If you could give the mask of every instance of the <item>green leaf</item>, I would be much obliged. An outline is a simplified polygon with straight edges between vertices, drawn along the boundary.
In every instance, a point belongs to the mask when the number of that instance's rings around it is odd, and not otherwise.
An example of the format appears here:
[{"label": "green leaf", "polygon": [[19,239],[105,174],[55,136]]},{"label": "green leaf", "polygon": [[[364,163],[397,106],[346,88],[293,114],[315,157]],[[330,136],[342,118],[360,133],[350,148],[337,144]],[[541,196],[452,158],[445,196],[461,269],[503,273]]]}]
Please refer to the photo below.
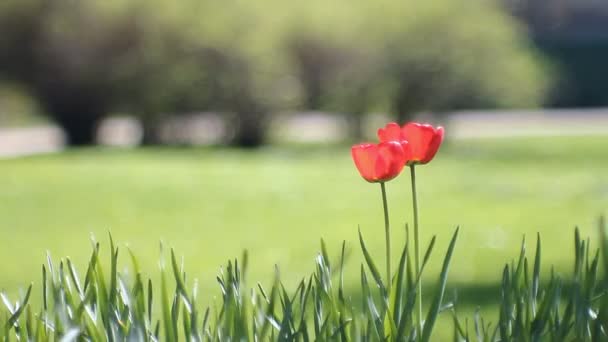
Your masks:
[{"label": "green leaf", "polygon": [[[161,308],[163,317],[162,321],[164,326],[165,341],[172,342],[177,340],[176,334],[173,328],[173,323],[171,306],[169,296],[167,283],[166,276],[166,272],[164,266],[164,264],[161,260],[161,270],[160,268],[161,276]],[[162,254],[162,244],[161,246],[161,256]],[[162,255],[161,258],[162,261]]]},{"label": "green leaf", "polygon": [[7,327],[11,327],[12,326],[16,323],[27,304],[29,300],[30,297],[33,284],[30,284],[27,290],[24,298],[21,304],[17,307],[16,307],[14,311],[6,323]]},{"label": "green leaf", "polygon": [[417,275],[416,286],[420,280],[422,276],[422,274],[429,260],[436,241],[436,236],[433,236],[426,251],[421,265],[419,274]]},{"label": "green leaf", "polygon": [[322,238],[321,240],[321,250],[324,261],[324,263],[328,269],[331,269],[330,259],[329,258],[325,242]]},{"label": "green leaf", "polygon": [[83,296],[84,298],[84,293],[81,286],[77,273],[70,259],[71,258],[66,258],[68,268],[70,276],[72,282],[76,288],[77,292],[82,300]]},{"label": "green leaf", "polygon": [[364,308],[367,307],[367,315],[372,323],[375,332],[378,339],[384,339],[383,333],[382,320],[375,305],[369,286],[369,282],[368,282],[364,267],[362,264],[360,272],[361,276],[362,296],[364,301],[363,306]]},{"label": "green leaf", "polygon": [[118,248],[115,248],[114,242],[111,234],[108,232],[110,241],[111,261],[110,278],[110,282],[109,301],[110,305],[115,305],[116,301],[117,289],[117,272],[118,252],[119,254]]},{"label": "green leaf", "polygon": [[402,317],[403,291],[404,283],[406,275],[406,269],[408,250],[408,245],[406,244],[402,252],[400,259],[398,268],[397,275],[394,279],[394,282],[391,288],[390,303],[389,309],[393,312],[393,322],[399,327],[406,322],[402,322]]},{"label": "green leaf", "polygon": [[77,339],[80,335],[80,330],[77,328],[72,328],[66,332],[61,338],[59,341],[60,342],[69,342],[77,340]]},{"label": "green leaf", "polygon": [[148,293],[147,302],[148,318],[148,322],[151,326],[152,322],[152,316],[153,294],[152,282],[151,279],[148,279]]},{"label": "green leaf", "polygon": [[48,300],[47,295],[48,297],[47,282],[47,273],[44,264],[42,266],[42,275],[43,281],[42,279],[42,284],[43,290],[42,288],[43,302],[43,309],[45,313],[48,309]]},{"label": "green leaf", "polygon": [[604,274],[608,274],[608,224],[606,224],[606,220],[604,216],[601,216],[598,221],[598,226],[601,248],[602,254],[603,256]]},{"label": "green leaf", "polygon": [[382,296],[386,296],[386,288],[382,281],[380,274],[374,262],[365,245],[362,234],[359,228],[359,237],[360,243],[364,256],[365,260],[370,271],[377,285],[380,289]]},{"label": "green leaf", "polygon": [[459,231],[459,228],[457,228],[452,238],[445,257],[439,279],[439,286],[427,315],[424,326],[421,338],[421,341],[426,342],[430,340],[430,337],[434,327],[434,324],[438,316],[446,286],[449,266]]},{"label": "green leaf", "polygon": [[171,248],[171,260],[174,277],[177,285],[177,288],[181,294],[187,298],[188,298],[187,290],[185,284],[184,285],[184,280],[181,274],[180,268],[177,263],[177,262],[173,248]]},{"label": "green leaf", "polygon": [[207,329],[207,325],[210,312],[210,308],[208,306],[205,311],[205,313],[203,317],[202,330],[202,334],[206,334],[205,333]]},{"label": "green leaf", "polygon": [[346,303],[345,302],[344,291],[344,269],[345,255],[345,251],[346,241],[343,241],[341,250],[340,261],[339,281],[338,296],[339,299],[342,304]]},{"label": "green leaf", "polygon": [[540,277],[541,248],[541,240],[540,235],[541,234],[537,233],[537,240],[535,256],[533,272],[532,281],[532,303],[534,316],[536,314],[537,306],[537,302],[539,297]]},{"label": "green leaf", "polygon": [[524,264],[525,258],[526,246],[525,235],[522,240],[519,259],[518,260],[517,267],[514,272],[512,278],[513,283],[515,286],[519,286],[520,282],[521,276],[524,270]]}]

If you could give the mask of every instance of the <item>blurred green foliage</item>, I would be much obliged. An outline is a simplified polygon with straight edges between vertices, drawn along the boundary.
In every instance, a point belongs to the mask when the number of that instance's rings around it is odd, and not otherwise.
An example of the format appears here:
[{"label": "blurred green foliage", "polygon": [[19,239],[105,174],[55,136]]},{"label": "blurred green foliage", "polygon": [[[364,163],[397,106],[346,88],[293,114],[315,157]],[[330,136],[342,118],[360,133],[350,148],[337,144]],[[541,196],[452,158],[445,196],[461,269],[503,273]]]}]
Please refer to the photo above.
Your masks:
[{"label": "blurred green foliage", "polygon": [[96,2],[25,0],[6,0],[0,6],[0,76],[25,83],[42,103],[42,107],[66,129],[73,143],[90,143],[96,122],[110,111],[125,109],[142,117],[150,142],[154,142],[154,129],[166,114],[211,110],[229,114],[234,133],[234,142],[240,145],[258,145],[264,142],[269,115],[280,111],[298,109],[325,110],[352,114],[352,136],[361,136],[361,115],[373,111],[392,111],[403,121],[418,111],[444,111],[457,108],[539,106],[550,81],[545,64],[530,45],[523,27],[494,1],[471,1],[464,4],[453,0],[437,0],[426,2],[382,0],[371,3],[363,0],[326,2],[317,0],[298,3],[277,1],[232,1],[186,0],[178,2],[131,0],[115,0]]},{"label": "blurred green foliage", "polygon": [[0,84],[0,127],[15,127],[30,126],[37,123],[46,122],[46,119],[41,115],[41,111],[36,102],[21,88],[10,84]]}]

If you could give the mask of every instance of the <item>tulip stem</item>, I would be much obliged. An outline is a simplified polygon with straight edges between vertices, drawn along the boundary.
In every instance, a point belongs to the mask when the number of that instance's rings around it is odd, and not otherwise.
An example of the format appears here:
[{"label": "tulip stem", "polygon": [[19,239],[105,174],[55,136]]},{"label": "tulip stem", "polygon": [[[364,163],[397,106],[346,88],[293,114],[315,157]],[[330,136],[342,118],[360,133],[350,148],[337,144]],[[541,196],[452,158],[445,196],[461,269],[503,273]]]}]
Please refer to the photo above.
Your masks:
[{"label": "tulip stem", "polygon": [[391,285],[391,264],[390,259],[391,251],[390,234],[390,230],[388,210],[386,191],[385,186],[385,182],[380,182],[382,195],[384,214],[385,227],[386,249],[386,261],[387,283],[387,293],[389,292]]},{"label": "tulip stem", "polygon": [[417,323],[418,327],[422,332],[422,278],[420,274],[420,259],[419,236],[419,231],[418,208],[417,198],[416,183],[415,166],[413,163],[410,167],[412,195],[414,226],[414,238],[415,258],[415,262],[416,274],[419,278],[418,285],[418,306]]}]

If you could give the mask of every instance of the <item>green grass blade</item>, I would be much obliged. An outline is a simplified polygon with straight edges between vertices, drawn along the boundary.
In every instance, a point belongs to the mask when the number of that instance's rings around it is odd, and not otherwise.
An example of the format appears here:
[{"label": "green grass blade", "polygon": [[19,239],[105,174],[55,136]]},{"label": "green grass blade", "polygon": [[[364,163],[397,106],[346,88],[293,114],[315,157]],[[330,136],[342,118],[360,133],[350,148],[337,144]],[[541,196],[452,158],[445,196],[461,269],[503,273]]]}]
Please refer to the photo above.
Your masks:
[{"label": "green grass blade", "polygon": [[345,302],[344,289],[344,271],[345,253],[346,241],[343,241],[341,250],[340,261],[339,281],[338,296],[339,299],[342,304],[346,303]]},{"label": "green grass blade", "polygon": [[331,269],[331,265],[325,241],[322,239],[320,240],[321,244],[321,251],[324,262],[327,267],[327,268]]},{"label": "green grass blade", "polygon": [[381,294],[383,297],[386,296],[386,288],[383,282],[377,267],[374,262],[365,245],[361,231],[359,230],[359,239],[361,248],[364,255],[365,260],[370,271],[378,287],[380,288]]},{"label": "green grass blade", "polygon": [[539,232],[537,235],[537,240],[535,256],[534,262],[532,282],[532,304],[534,316],[537,311],[537,305],[539,294],[540,280],[541,244],[541,240]]},{"label": "green grass blade", "polygon": [[48,309],[48,298],[47,279],[47,273],[44,264],[42,266],[42,291],[43,309],[45,313]]},{"label": "green grass blade", "polygon": [[406,276],[406,270],[408,250],[408,245],[406,245],[403,250],[400,259],[397,274],[393,285],[391,288],[390,304],[391,303],[390,309],[393,313],[393,320],[398,327],[397,331],[402,331],[402,325],[406,324],[405,320],[402,320],[402,312],[404,283]]},{"label": "green grass blade", "polygon": [[109,296],[108,300],[110,305],[114,306],[116,302],[117,290],[117,272],[118,252],[119,254],[118,248],[115,247],[112,235],[108,232],[110,241],[111,260],[110,277],[110,281]]},{"label": "green grass blade", "polygon": [[178,292],[184,296],[186,300],[188,300],[188,296],[186,287],[180,269],[181,269],[178,265],[173,248],[171,248],[171,260],[173,273],[177,286]]},{"label": "green grass blade", "polygon": [[76,271],[74,266],[70,259],[71,258],[66,258],[68,268],[70,277],[81,299],[84,297],[84,293],[78,277],[77,271]]},{"label": "green grass blade", "polygon": [[421,337],[421,341],[426,342],[430,340],[430,337],[434,327],[435,322],[439,313],[447,281],[448,272],[451,259],[458,235],[459,228],[457,228],[449,245],[443,264],[439,280],[439,286],[426,318],[423,330]]},{"label": "green grass blade", "polygon": [[148,291],[147,302],[148,318],[148,322],[151,326],[152,322],[152,315],[153,307],[152,309],[153,301],[153,290],[152,283],[151,279],[148,279]]},{"label": "green grass blade", "polygon": [[169,342],[173,342],[177,340],[175,331],[174,331],[173,327],[172,310],[170,302],[167,282],[166,277],[166,270],[164,266],[164,262],[162,259],[162,243],[161,246],[161,264],[160,268],[161,284],[161,301],[162,321],[164,329],[165,341]]},{"label": "green grass blade", "polygon": [[26,292],[26,294],[21,304],[17,307],[15,309],[12,314],[9,318],[6,324],[9,327],[14,326],[20,317],[28,302],[30,297],[33,284],[30,284]]},{"label": "green grass blade", "polygon": [[363,302],[363,307],[367,309],[367,315],[373,324],[374,330],[378,339],[384,339],[383,332],[382,320],[374,302],[373,296],[372,296],[367,278],[364,267],[365,266],[361,265],[361,282]]}]

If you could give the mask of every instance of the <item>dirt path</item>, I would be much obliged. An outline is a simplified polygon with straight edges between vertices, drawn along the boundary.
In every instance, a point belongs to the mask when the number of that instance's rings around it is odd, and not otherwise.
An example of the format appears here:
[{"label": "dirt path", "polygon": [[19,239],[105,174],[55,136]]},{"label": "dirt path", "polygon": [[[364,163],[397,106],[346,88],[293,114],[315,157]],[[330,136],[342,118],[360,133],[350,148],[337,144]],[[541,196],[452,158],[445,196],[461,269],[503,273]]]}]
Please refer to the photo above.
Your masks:
[{"label": "dirt path", "polygon": [[456,138],[508,137],[523,136],[570,136],[593,135],[608,135],[608,107],[599,109],[584,109],[537,111],[495,111],[491,113],[478,111],[458,112],[450,116],[448,123],[450,130],[450,135]]},{"label": "dirt path", "polygon": [[[538,111],[465,111],[452,113],[446,121],[451,138],[460,139],[496,137],[535,136],[570,136],[593,135],[608,135],[608,108],[600,109],[585,109]],[[318,113],[311,115],[295,115],[288,117],[279,118],[273,126],[273,136],[280,141],[317,142],[341,140],[346,135],[344,123],[339,117]],[[60,128],[51,125],[25,128],[0,128],[0,157],[11,157],[60,151],[64,148],[65,137]],[[120,126],[120,122],[113,122],[113,128],[105,132],[104,144],[120,145],[120,141],[130,141],[126,135],[136,131],[132,128]],[[386,119],[377,118],[368,124],[372,133],[374,125],[382,124]]]},{"label": "dirt path", "polygon": [[0,157],[11,157],[54,152],[62,150],[64,145],[64,136],[62,130],[57,127],[51,126],[37,126],[39,127],[19,128],[6,128],[0,129]]}]

